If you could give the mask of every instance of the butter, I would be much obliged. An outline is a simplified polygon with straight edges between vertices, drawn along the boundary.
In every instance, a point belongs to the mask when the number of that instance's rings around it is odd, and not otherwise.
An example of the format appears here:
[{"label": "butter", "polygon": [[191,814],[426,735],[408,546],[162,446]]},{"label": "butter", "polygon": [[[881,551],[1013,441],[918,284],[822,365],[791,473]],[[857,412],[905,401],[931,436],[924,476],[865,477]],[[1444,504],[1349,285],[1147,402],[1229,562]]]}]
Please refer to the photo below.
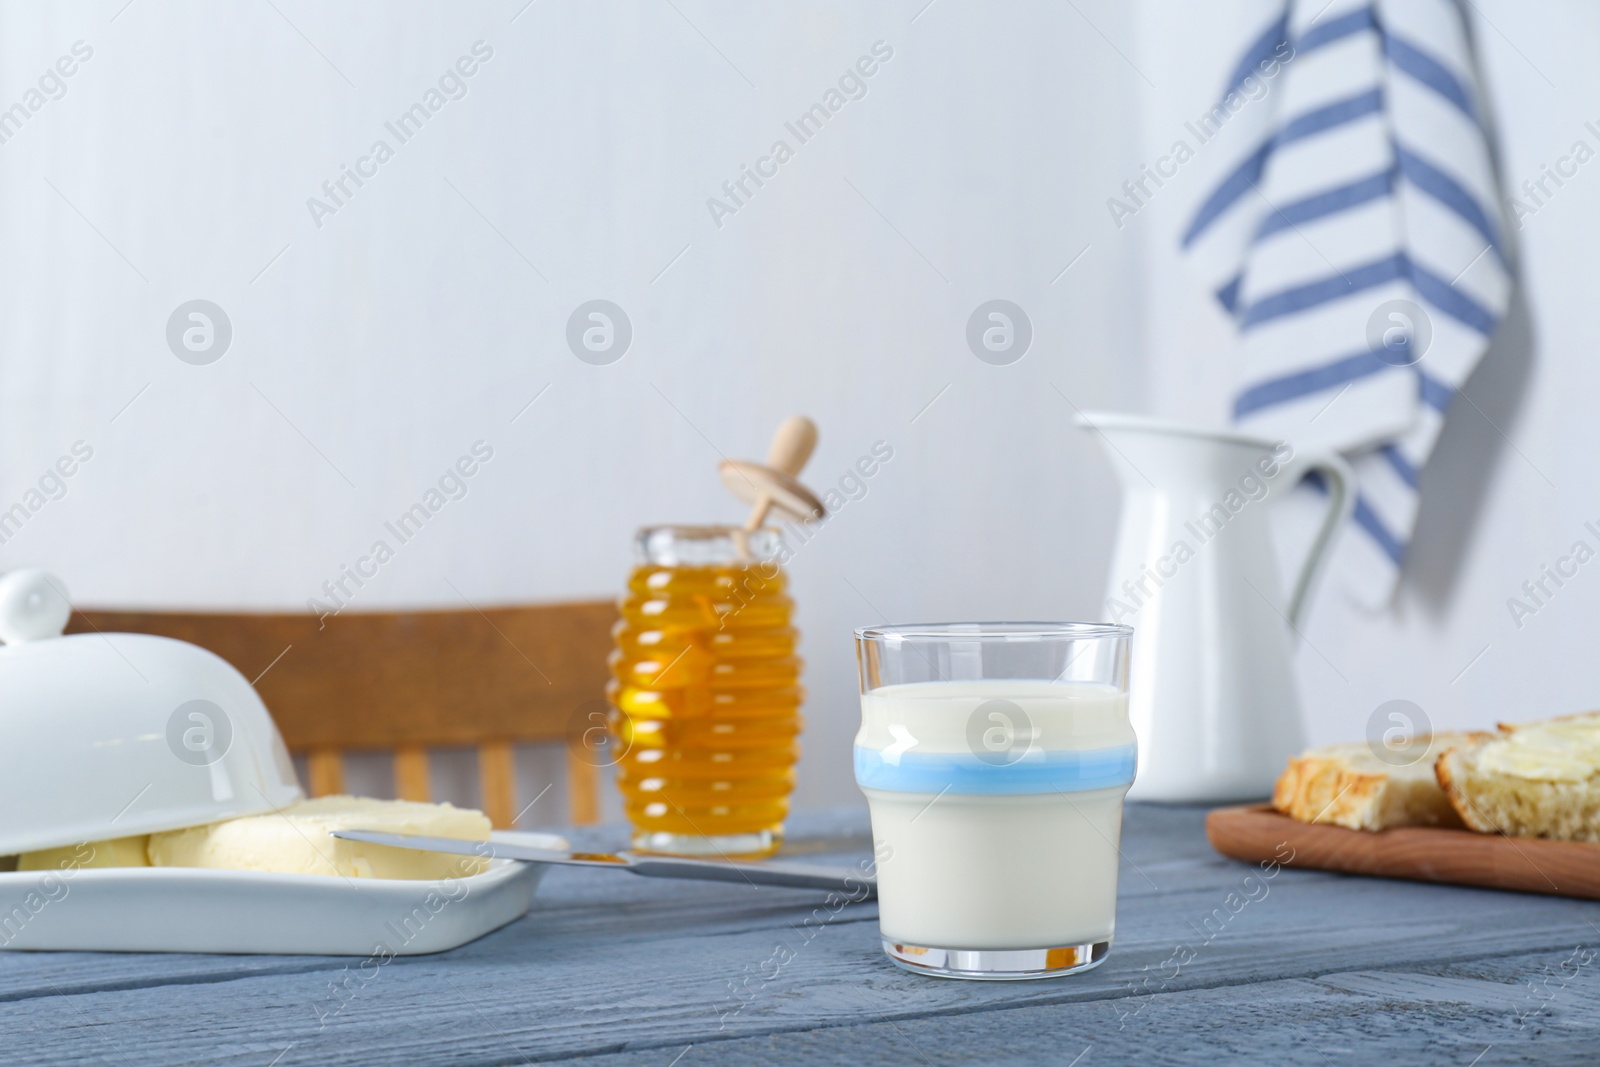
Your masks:
[{"label": "butter", "polygon": [[1517,728],[1510,736],[1486,746],[1478,758],[1478,767],[1485,771],[1530,780],[1564,782],[1584,782],[1600,771],[1600,721],[1585,719],[1565,722],[1553,722]]},{"label": "butter", "polygon": [[332,796],[288,804],[280,812],[239,818],[204,826],[153,834],[148,849],[150,863],[155,866],[194,867],[367,878],[431,880],[477,874],[488,867],[486,859],[387,847],[333,838],[329,831],[353,829],[487,841],[492,824],[482,813],[449,805],[339,796]]},{"label": "butter", "polygon": [[39,871],[118,867],[142,867],[151,865],[147,856],[147,834],[23,853],[18,860],[17,871]]}]

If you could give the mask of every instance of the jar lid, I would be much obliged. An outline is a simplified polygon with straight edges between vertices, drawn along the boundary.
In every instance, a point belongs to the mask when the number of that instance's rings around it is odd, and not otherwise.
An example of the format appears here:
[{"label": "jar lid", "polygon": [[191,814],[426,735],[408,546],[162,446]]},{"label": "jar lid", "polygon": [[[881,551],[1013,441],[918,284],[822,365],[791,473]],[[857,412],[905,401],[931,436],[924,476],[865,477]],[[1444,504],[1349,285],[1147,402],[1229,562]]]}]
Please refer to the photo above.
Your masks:
[{"label": "jar lid", "polygon": [[7,743],[0,750],[0,855],[201,825],[229,818],[272,811],[303,796],[281,735],[252,684],[222,658],[195,645],[152,635],[101,632],[62,636],[71,608],[60,581],[42,570],[26,569],[0,575],[0,715]]}]

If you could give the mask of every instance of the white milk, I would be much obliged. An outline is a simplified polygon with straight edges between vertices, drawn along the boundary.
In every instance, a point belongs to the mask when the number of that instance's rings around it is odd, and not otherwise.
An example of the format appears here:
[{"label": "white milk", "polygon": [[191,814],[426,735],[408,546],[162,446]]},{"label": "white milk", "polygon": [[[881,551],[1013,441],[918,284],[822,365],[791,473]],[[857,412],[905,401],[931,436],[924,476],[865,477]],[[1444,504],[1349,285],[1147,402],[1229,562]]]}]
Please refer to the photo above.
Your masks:
[{"label": "white milk", "polygon": [[[1132,730],[1128,721],[1126,695],[1107,685],[1034,681],[989,680],[888,686],[862,696],[863,724],[856,740],[858,778],[869,801],[878,865],[880,928],[885,939],[916,946],[978,950],[1037,949],[1108,941],[1114,926],[1122,800],[1131,779]],[[1103,768],[1095,773],[1042,771],[1061,765]],[[872,788],[873,781],[894,783],[894,788]]]}]

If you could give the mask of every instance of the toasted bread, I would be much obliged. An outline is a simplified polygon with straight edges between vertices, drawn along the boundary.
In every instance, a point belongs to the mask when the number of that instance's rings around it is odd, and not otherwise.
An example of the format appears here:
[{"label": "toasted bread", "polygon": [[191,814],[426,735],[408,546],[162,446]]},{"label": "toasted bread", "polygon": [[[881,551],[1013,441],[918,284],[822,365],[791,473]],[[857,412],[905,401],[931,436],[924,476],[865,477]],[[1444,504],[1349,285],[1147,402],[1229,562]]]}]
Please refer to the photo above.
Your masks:
[{"label": "toasted bread", "polygon": [[1383,758],[1368,744],[1341,744],[1310,750],[1292,759],[1275,785],[1272,807],[1299,821],[1337,825],[1359,830],[1376,830],[1404,826],[1461,827],[1462,820],[1435,778],[1432,765],[1440,753],[1491,734],[1441,733],[1416,737],[1403,745],[1383,749]]},{"label": "toasted bread", "polygon": [[1501,731],[1442,754],[1434,766],[1437,780],[1466,826],[1477,831],[1565,840],[1600,842],[1600,711],[1524,724],[1501,724]]}]

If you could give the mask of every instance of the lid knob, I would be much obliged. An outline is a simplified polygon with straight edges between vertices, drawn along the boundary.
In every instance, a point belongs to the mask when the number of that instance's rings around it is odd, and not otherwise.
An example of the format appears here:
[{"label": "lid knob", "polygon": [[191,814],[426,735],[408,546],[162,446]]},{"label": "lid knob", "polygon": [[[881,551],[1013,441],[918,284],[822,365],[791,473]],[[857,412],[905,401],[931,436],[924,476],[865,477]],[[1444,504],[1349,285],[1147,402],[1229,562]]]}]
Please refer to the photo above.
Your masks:
[{"label": "lid knob", "polygon": [[743,460],[725,460],[718,466],[724,486],[737,497],[754,505],[744,528],[748,532],[759,529],[771,511],[776,510],[781,514],[797,521],[821,519],[826,513],[823,503],[797,479],[816,445],[818,434],[815,424],[805,416],[791,416],[780,425],[773,439],[765,465]]},{"label": "lid knob", "polygon": [[61,636],[71,615],[71,606],[61,581],[41,568],[23,568],[0,575],[0,640],[9,645]]}]

